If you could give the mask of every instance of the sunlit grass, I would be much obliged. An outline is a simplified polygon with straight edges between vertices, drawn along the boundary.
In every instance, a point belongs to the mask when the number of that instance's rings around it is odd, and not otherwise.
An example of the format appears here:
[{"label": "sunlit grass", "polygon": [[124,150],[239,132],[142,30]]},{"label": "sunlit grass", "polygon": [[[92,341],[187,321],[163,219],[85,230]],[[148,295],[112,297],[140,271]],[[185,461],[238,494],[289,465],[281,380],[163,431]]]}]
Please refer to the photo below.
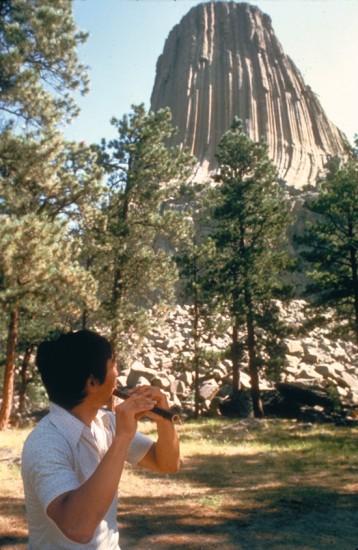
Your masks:
[{"label": "sunlit grass", "polygon": [[8,429],[0,432],[0,449],[9,448],[17,451],[21,450],[24,441],[31,430],[31,428],[24,429]]},{"label": "sunlit grass", "polygon": [[25,512],[23,496],[23,489],[20,470],[20,456],[23,443],[28,434],[31,429],[27,429],[5,430],[0,432],[0,535],[7,537],[18,537],[22,541],[27,535],[27,527],[25,519]]},{"label": "sunlit grass", "polygon": [[[358,428],[337,427],[333,425],[301,425],[293,421],[267,420],[251,422],[217,419],[203,419],[196,421],[189,421],[178,427],[182,447],[184,455],[190,454],[205,455],[209,449],[214,454],[234,454],[238,453],[246,455],[261,453],[295,453],[299,452],[310,454],[313,459],[316,453],[322,458],[322,454],[333,458],[340,457],[356,459],[358,447]],[[147,423],[142,423],[139,428],[145,433],[154,434],[152,426]]]},{"label": "sunlit grass", "polygon": [[0,431],[0,484],[1,482],[0,490],[2,494],[6,489],[14,490],[14,484],[19,487],[20,492],[22,488],[20,477],[20,455],[23,444],[30,430],[31,429],[22,429],[10,430]]}]

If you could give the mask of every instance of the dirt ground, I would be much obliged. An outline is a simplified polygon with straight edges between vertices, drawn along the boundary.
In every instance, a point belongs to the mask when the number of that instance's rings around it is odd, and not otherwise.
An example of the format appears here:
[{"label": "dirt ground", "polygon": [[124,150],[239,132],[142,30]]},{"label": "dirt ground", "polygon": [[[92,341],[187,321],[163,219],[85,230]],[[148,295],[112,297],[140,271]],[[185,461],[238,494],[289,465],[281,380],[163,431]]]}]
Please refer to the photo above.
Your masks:
[{"label": "dirt ground", "polygon": [[[122,550],[297,550],[358,550],[358,462],[357,431],[327,430],[323,433],[316,433],[313,429],[300,432],[296,430],[278,437],[268,429],[255,434],[231,424],[228,431],[218,432],[217,426],[208,427],[200,426],[183,433],[183,466],[178,474],[161,476],[128,467],[122,480],[118,518],[120,529],[120,542]],[[21,484],[18,475],[18,467],[15,462],[12,469],[13,481],[5,480],[0,490],[0,547],[9,550],[25,550],[27,540],[27,530]]]},{"label": "dirt ground", "polygon": [[219,549],[231,550],[238,549],[252,550],[277,549],[289,549],[316,550],[330,548],[341,550],[353,550],[358,548],[357,517],[358,496],[348,495],[338,495],[333,493],[317,491],[315,497],[308,500],[301,496],[301,491],[288,492],[286,498],[280,491],[280,497],[273,508],[264,502],[252,510],[232,506],[225,507],[219,511],[204,506],[186,505],[172,507],[166,500],[143,503],[142,499],[133,497],[122,500],[123,510],[120,515],[121,539],[124,548],[128,550],[173,550],[186,549],[190,550]]},{"label": "dirt ground", "polygon": [[[177,496],[165,494],[141,497],[133,495],[122,496],[119,515],[121,543],[125,550],[177,550],[181,549],[196,550],[267,550],[324,550],[329,548],[339,550],[358,550],[358,484],[353,484],[350,473],[342,475],[338,483],[341,489],[325,487],[322,482],[326,475],[317,473],[317,486],[312,486],[312,479],[307,479],[306,483],[299,473],[285,480],[284,486],[270,476],[270,463],[266,461],[266,473],[259,469],[258,475],[252,474],[252,481],[246,476],[255,466],[255,461],[252,457],[239,461],[235,455],[228,458],[216,457],[215,465],[210,464],[216,475],[212,476],[211,488],[205,487],[207,461],[214,458],[205,457],[190,460],[178,476],[177,482],[183,489],[181,504]],[[191,479],[196,478],[198,486],[188,494],[185,483],[188,475]],[[151,483],[162,484],[162,479],[151,475]],[[246,470],[245,480],[241,474],[241,470]],[[238,478],[233,484],[232,473]],[[226,473],[220,479],[222,469]]]}]

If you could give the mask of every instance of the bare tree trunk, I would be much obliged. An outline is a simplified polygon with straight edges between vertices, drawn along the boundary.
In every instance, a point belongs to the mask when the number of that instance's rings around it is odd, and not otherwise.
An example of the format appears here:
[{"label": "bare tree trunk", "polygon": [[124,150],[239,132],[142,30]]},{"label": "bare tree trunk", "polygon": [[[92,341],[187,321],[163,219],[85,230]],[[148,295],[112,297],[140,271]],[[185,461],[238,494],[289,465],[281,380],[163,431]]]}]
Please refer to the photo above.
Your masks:
[{"label": "bare tree trunk", "polygon": [[19,310],[16,306],[10,314],[8,333],[6,360],[3,389],[3,399],[0,412],[0,430],[6,429],[10,419],[13,401],[15,370],[16,347],[18,338]]},{"label": "bare tree trunk", "polygon": [[122,282],[121,269],[117,266],[114,273],[113,280],[112,292],[111,305],[112,316],[111,325],[111,343],[114,351],[116,350],[117,342],[118,344],[119,333],[118,312],[122,294]]},{"label": "bare tree trunk", "polygon": [[195,301],[194,306],[194,324],[193,328],[194,328],[193,332],[194,340],[194,396],[195,408],[194,417],[198,419],[199,413],[199,405],[200,401],[199,388],[199,339],[198,328],[199,314],[197,301]]},{"label": "bare tree trunk", "polygon": [[251,387],[251,393],[254,412],[254,416],[257,418],[263,418],[264,414],[262,402],[260,397],[259,380],[256,358],[256,343],[251,298],[249,290],[245,289],[245,301],[247,309],[246,317],[247,335],[247,344],[249,359],[249,371]]},{"label": "bare tree trunk", "polygon": [[26,347],[26,348],[21,368],[20,375],[21,383],[19,393],[19,411],[20,415],[23,415],[25,410],[25,399],[27,386],[30,379],[29,373],[29,369],[28,369],[31,357],[35,345],[31,344]]},{"label": "bare tree trunk", "polygon": [[88,312],[87,308],[84,308],[82,312],[81,326],[82,330],[85,330],[87,327],[87,322]]},{"label": "bare tree trunk", "polygon": [[234,324],[232,328],[232,348],[231,352],[232,366],[232,387],[233,395],[237,394],[240,389],[240,367],[239,363],[240,359],[239,344],[238,334],[239,330],[237,319],[236,318]]},{"label": "bare tree trunk", "polygon": [[[115,351],[118,343],[119,335],[119,330],[118,313],[123,294],[123,267],[127,261],[127,257],[117,251],[114,266],[111,302],[112,317],[111,324],[111,343],[114,351]],[[129,176],[133,167],[133,159],[131,154],[128,160],[127,178],[124,191],[123,202],[119,207],[118,216],[118,223],[120,224],[116,232],[116,236],[125,240],[128,236],[130,232],[128,225],[128,220],[131,190],[133,186],[133,180]]]},{"label": "bare tree trunk", "polygon": [[[358,269],[357,254],[355,249],[352,246],[350,249],[350,260],[352,276],[353,289],[354,297],[353,295],[354,305],[354,316],[355,314],[354,325],[355,334],[357,345],[358,343]],[[349,232],[353,240],[353,228],[349,227]]]},{"label": "bare tree trunk", "polygon": [[[81,324],[82,330],[86,330],[88,323],[88,316],[89,312],[87,307],[84,307],[81,318]],[[88,257],[86,258],[85,267],[86,271],[90,272],[90,268],[91,268],[94,262],[94,258],[92,257]]]}]

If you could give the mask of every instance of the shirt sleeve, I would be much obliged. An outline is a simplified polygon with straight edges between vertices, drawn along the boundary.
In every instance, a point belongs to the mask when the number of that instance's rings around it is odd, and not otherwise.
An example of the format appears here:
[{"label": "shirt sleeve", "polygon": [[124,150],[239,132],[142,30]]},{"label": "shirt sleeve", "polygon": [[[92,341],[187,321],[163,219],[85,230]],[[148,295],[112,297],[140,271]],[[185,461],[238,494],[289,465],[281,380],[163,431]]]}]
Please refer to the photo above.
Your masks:
[{"label": "shirt sleeve", "polygon": [[[137,431],[129,447],[126,460],[133,465],[138,464],[147,453],[154,443],[152,439]],[[106,414],[106,418],[105,421],[111,433],[112,438],[114,434],[116,429],[116,420],[115,415],[111,412]]]},{"label": "shirt sleeve", "polygon": [[130,445],[127,456],[127,461],[134,465],[138,464],[144,457],[155,442],[152,439],[139,432],[137,432],[134,437]]},{"label": "shirt sleeve", "polygon": [[67,492],[78,488],[80,484],[75,472],[72,462],[72,454],[70,448],[65,440],[59,441],[58,438],[44,438],[40,441],[28,441],[25,446],[22,457],[22,473],[25,487],[30,484],[33,492],[37,497],[45,513],[49,504],[57,497]]}]

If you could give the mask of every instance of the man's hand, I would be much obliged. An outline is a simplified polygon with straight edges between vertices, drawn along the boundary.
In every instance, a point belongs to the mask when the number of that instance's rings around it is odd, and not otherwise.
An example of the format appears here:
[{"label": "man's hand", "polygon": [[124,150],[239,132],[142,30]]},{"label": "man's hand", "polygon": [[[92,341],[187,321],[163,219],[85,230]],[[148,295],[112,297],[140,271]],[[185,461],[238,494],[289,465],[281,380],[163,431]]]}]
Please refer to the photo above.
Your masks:
[{"label": "man's hand", "polygon": [[[152,386],[146,385],[142,385],[144,386],[139,386],[132,390],[132,395],[140,395],[149,399],[153,400],[155,404],[152,408],[157,407],[165,410],[169,410],[168,402],[166,396],[160,388]],[[156,422],[169,422],[161,416],[152,412],[149,410],[144,415],[140,415],[151,419]]]},{"label": "man's hand", "polygon": [[134,389],[131,393],[130,397],[120,404],[115,407],[116,421],[116,435],[122,437],[126,436],[131,439],[133,438],[137,430],[137,423],[138,419],[149,412],[153,407],[157,406],[157,400],[154,399],[154,394],[145,390],[145,388],[152,388],[149,386],[143,386]]},{"label": "man's hand", "polygon": [[[173,423],[154,413],[149,410],[139,416],[147,416],[155,421],[157,425],[158,437],[157,441],[151,448],[139,464],[145,468],[155,471],[165,473],[175,473],[179,468],[180,462],[179,443],[175,427]],[[137,395],[150,400],[154,402],[154,406],[164,409],[168,409],[168,403],[165,395],[159,388],[151,386],[142,386],[133,390],[133,396]]]}]

